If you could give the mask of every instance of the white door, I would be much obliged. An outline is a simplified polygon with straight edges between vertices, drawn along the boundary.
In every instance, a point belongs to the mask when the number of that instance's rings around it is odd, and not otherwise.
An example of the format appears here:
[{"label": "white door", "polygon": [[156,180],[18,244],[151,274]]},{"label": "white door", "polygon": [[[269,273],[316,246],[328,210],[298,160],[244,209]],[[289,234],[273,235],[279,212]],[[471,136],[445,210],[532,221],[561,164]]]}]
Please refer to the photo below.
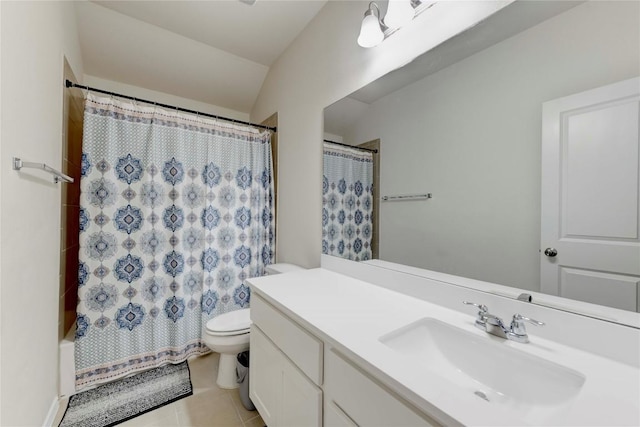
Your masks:
[{"label": "white door", "polygon": [[548,102],[543,104],[542,158],[541,284],[541,292],[627,310],[640,311],[640,244],[639,201],[640,197],[639,166],[640,77]]}]

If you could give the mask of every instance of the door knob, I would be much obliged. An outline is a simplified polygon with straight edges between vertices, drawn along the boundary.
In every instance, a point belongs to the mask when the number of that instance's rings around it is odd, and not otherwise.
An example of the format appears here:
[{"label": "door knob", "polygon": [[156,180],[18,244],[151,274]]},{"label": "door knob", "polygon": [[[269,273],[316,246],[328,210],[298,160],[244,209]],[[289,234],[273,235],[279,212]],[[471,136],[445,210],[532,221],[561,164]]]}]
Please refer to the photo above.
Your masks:
[{"label": "door knob", "polygon": [[552,258],[556,256],[558,252],[557,251],[555,248],[547,248],[546,250],[545,248],[544,254],[549,257]]}]

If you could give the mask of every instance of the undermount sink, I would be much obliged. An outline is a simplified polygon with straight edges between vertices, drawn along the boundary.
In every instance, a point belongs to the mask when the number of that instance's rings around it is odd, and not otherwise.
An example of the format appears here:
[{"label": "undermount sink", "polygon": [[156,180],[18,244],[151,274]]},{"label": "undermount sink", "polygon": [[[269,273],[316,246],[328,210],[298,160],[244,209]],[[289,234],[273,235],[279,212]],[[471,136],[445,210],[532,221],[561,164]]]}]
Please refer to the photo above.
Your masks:
[{"label": "undermount sink", "polygon": [[585,381],[585,377],[579,372],[516,349],[488,337],[478,336],[459,328],[433,318],[424,318],[380,337],[379,341],[394,350],[412,359],[412,363],[420,364],[464,389],[489,402],[499,403],[521,409],[532,406],[553,406],[560,405],[577,395]]}]

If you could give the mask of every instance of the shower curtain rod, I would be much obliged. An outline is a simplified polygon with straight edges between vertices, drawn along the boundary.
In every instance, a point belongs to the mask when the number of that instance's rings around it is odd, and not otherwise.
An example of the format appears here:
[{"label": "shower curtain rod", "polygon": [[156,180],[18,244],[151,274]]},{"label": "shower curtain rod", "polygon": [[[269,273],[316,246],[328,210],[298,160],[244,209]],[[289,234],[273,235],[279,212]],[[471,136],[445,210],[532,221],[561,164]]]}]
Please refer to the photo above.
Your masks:
[{"label": "shower curtain rod", "polygon": [[239,120],[210,114],[184,108],[161,103],[121,94],[74,83],[67,79],[65,83],[66,88],[77,88],[100,93],[126,99],[135,100],[133,101],[141,102],[179,111],[222,120],[269,130],[273,132],[277,132],[277,127],[271,127],[259,124],[256,124]]},{"label": "shower curtain rod", "polygon": [[329,143],[347,147],[358,150],[368,151],[374,153],[378,153],[378,150],[376,149],[365,148],[337,142],[324,139],[324,142],[328,142]]}]

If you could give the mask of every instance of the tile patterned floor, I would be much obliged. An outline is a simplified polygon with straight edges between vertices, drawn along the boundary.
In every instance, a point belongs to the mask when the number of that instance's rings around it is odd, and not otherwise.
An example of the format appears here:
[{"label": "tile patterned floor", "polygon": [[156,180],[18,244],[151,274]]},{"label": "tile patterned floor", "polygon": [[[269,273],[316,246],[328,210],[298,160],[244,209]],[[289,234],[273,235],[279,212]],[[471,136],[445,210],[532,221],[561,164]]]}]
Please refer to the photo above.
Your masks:
[{"label": "tile patterned floor", "polygon": [[[189,364],[193,389],[193,395],[150,412],[118,425],[124,427],[196,427],[261,427],[266,426],[257,411],[247,411],[241,403],[238,390],[227,390],[219,388],[215,383],[219,354],[215,353],[210,354],[189,360]],[[60,402],[60,409],[55,420],[54,426],[58,426],[69,399]]]}]

